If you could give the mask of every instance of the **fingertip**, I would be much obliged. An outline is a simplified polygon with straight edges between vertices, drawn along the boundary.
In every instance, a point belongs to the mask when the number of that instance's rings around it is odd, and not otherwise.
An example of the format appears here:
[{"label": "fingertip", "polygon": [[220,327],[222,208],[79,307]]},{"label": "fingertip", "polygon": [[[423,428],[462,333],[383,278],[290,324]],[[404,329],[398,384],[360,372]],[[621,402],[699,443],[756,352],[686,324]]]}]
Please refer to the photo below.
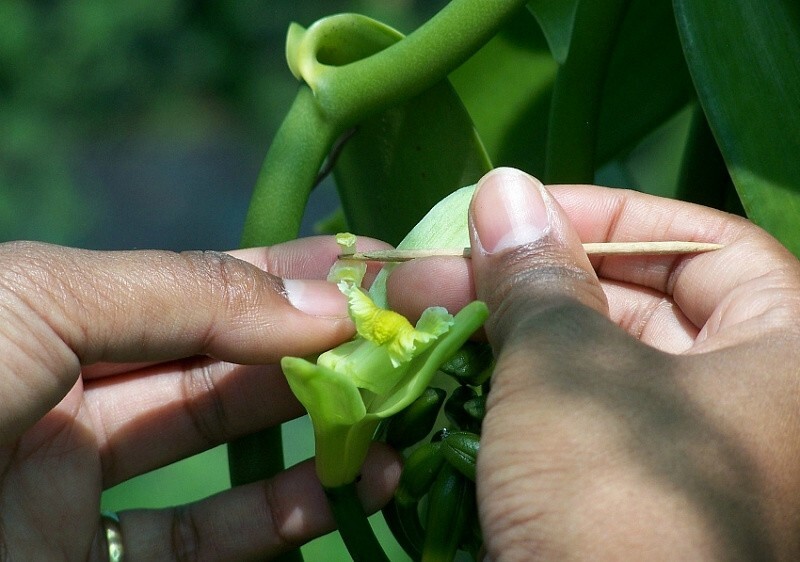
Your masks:
[{"label": "fingertip", "polygon": [[[233,250],[227,253],[274,275],[285,278],[304,279],[324,279],[341,251],[332,235],[318,235],[293,240],[271,246],[257,247]],[[389,244],[373,238],[359,236],[357,240],[358,251],[365,252],[392,248]],[[369,263],[365,277],[365,284],[370,284],[382,265],[376,263]]]},{"label": "fingertip", "polygon": [[402,470],[402,460],[398,452],[384,443],[374,442],[371,446],[363,468],[361,478],[357,484],[357,492],[366,511],[372,513],[380,509],[388,503],[392,497],[399,481]]},{"label": "fingertip", "polygon": [[479,254],[492,254],[537,241],[550,231],[551,223],[551,207],[548,203],[549,196],[540,181],[525,173],[511,168],[498,168],[485,175],[478,184],[470,204],[470,220],[473,245]]},{"label": "fingertip", "polygon": [[335,285],[326,281],[318,280],[292,279],[284,279],[283,282],[285,295],[290,304],[302,312],[312,316],[330,318],[348,318],[347,299]]},{"label": "fingertip", "polygon": [[387,296],[391,309],[401,313],[412,321],[416,321],[425,309],[432,306],[441,306],[453,314],[475,299],[475,293],[470,264],[467,259],[455,257],[437,257],[414,260],[400,264],[393,269],[387,281]]},{"label": "fingertip", "polygon": [[486,302],[493,314],[486,328],[491,341],[493,327],[503,327],[495,334],[502,339],[502,334],[518,325],[521,315],[535,314],[555,302],[577,301],[606,314],[607,306],[603,292],[578,236],[562,209],[540,181],[521,171],[508,168],[499,168],[489,173],[479,182],[470,205],[469,219],[473,266],[477,297]]}]

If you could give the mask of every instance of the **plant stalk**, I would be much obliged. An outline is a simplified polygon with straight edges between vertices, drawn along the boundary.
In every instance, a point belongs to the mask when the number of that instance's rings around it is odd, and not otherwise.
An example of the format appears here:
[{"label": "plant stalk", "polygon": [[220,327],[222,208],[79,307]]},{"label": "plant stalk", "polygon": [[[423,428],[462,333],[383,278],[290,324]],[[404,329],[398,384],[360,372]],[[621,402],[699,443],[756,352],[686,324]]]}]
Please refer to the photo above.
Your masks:
[{"label": "plant stalk", "polygon": [[296,238],[299,232],[301,221],[310,192],[316,184],[319,172],[334,142],[341,132],[337,126],[321,112],[313,93],[307,86],[302,85],[289,111],[276,134],[256,183],[245,222],[241,243],[241,247],[248,247],[277,244]]},{"label": "plant stalk", "polygon": [[418,95],[444,78],[481,48],[497,31],[506,19],[525,4],[527,0],[453,0],[438,13],[412,33],[400,41],[373,55],[342,67],[332,68],[331,80],[317,92],[320,107],[342,119],[350,126],[366,117]]},{"label": "plant stalk", "polygon": [[389,562],[388,558],[376,537],[356,492],[355,482],[332,488],[326,488],[325,492],[341,536],[349,553],[355,562]]}]

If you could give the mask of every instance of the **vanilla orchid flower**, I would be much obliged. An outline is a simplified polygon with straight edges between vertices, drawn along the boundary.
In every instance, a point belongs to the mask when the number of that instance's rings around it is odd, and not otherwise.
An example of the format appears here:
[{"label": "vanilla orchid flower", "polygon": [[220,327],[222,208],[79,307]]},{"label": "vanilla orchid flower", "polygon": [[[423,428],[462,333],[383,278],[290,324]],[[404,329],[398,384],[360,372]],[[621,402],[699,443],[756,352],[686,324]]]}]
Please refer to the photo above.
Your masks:
[{"label": "vanilla orchid flower", "polygon": [[421,395],[438,369],[483,323],[488,313],[486,305],[478,301],[469,304],[454,316],[441,307],[431,307],[424,311],[415,326],[399,313],[379,307],[359,286],[361,280],[358,275],[352,276],[352,261],[344,259],[332,271],[330,278],[337,280],[341,290],[348,298],[348,310],[356,326],[357,335],[354,339],[320,355],[314,363],[302,358],[284,357],[281,365],[293,392],[309,413],[315,434],[317,472],[323,486],[332,488],[352,483],[358,475],[378,424],[403,409]]}]

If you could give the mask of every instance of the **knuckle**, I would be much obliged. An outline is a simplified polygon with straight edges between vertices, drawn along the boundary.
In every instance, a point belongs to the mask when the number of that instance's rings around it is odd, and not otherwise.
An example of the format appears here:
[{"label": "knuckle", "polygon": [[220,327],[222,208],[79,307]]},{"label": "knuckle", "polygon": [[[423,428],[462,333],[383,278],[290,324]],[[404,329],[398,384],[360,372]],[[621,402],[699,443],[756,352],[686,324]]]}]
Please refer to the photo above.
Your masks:
[{"label": "knuckle", "polygon": [[279,490],[274,479],[268,479],[263,482],[263,494],[265,510],[265,523],[263,527],[265,536],[272,537],[275,550],[280,551],[300,545],[297,540],[292,540],[285,532],[284,523],[288,517],[285,511],[280,498]]},{"label": "knuckle", "polygon": [[171,533],[171,543],[174,560],[177,562],[195,562],[200,560],[201,546],[201,534],[196,520],[191,509],[185,506],[180,506],[173,509],[173,513]]},{"label": "knuckle", "polygon": [[248,263],[222,252],[214,251],[191,251],[182,254],[189,263],[194,275],[198,282],[208,286],[214,300],[222,304],[225,309],[229,310],[240,311],[245,308],[250,308],[264,293],[273,294],[283,294],[283,284],[280,278],[263,271]]},{"label": "knuckle", "polygon": [[209,310],[210,320],[207,324],[207,331],[202,339],[204,343],[203,348],[207,350],[214,348],[220,336],[231,337],[231,331],[264,325],[264,309],[274,302],[275,297],[284,293],[282,280],[232,256],[219,252],[208,251],[204,252],[190,252],[182,255],[190,262],[189,266],[205,305]]},{"label": "knuckle", "polygon": [[518,304],[526,305],[547,299],[562,296],[569,296],[597,310],[606,310],[606,299],[593,270],[578,263],[564,254],[563,248],[556,246],[553,242],[545,241],[516,248],[503,255],[491,273],[493,283],[487,285],[491,288],[485,296],[491,308],[498,308],[503,303],[510,300]]},{"label": "knuckle", "polygon": [[217,385],[213,370],[214,366],[207,361],[202,360],[201,364],[185,372],[181,382],[182,403],[183,407],[195,433],[206,447],[213,447],[225,440],[225,436],[229,434],[229,421],[222,397]]}]

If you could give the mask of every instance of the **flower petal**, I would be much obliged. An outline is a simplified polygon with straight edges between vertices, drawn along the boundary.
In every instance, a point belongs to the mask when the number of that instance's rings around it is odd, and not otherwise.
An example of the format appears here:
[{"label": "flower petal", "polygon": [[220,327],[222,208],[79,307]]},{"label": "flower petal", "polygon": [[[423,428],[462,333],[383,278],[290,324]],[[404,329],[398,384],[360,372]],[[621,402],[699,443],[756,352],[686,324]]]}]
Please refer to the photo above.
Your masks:
[{"label": "flower petal", "polygon": [[316,365],[300,358],[284,357],[281,361],[281,366],[292,391],[308,412],[314,422],[347,425],[352,424],[362,419],[366,412],[359,389],[349,376],[320,365]]},{"label": "flower petal", "polygon": [[488,309],[482,301],[474,301],[466,306],[454,317],[452,327],[404,366],[405,376],[397,382],[392,392],[386,393],[378,400],[373,400],[368,408],[368,417],[373,416],[384,418],[393,415],[408,405],[422,393],[442,364],[454,354],[484,322],[488,314]]}]

